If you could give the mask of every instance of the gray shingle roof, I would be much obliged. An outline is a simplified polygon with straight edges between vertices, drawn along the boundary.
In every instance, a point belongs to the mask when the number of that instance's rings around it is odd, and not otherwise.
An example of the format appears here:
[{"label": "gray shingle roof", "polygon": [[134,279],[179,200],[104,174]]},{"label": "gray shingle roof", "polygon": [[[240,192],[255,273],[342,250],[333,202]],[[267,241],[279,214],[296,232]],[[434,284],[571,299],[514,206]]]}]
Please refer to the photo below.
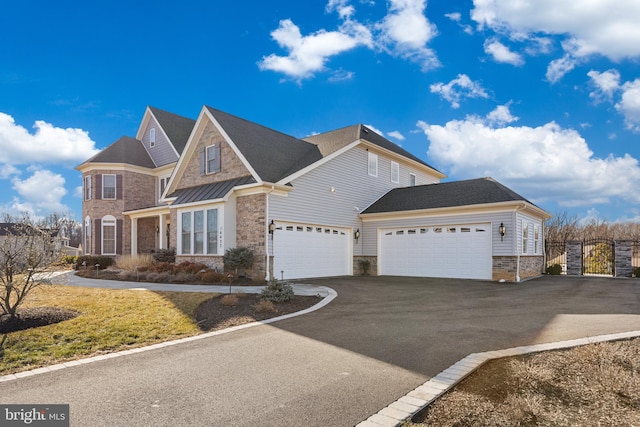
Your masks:
[{"label": "gray shingle roof", "polygon": [[328,155],[359,139],[365,140],[382,148],[411,159],[432,169],[438,171],[434,167],[405,150],[364,125],[359,124],[304,138],[304,140],[312,143],[317,144],[323,156]]},{"label": "gray shingle roof", "polygon": [[206,107],[211,114],[215,118],[262,180],[268,182],[275,182],[319,160],[323,157],[316,145],[251,122],[210,107]]},{"label": "gray shingle roof", "polygon": [[185,147],[192,130],[196,122],[195,120],[191,119],[149,106],[149,108],[160,125],[180,156]]},{"label": "gray shingle roof", "polygon": [[124,136],[107,147],[91,158],[81,164],[94,163],[122,163],[149,168],[154,168],[156,167],[140,140]]},{"label": "gray shingle roof", "polygon": [[390,191],[362,212],[364,214],[419,210],[450,207],[457,207],[500,202],[521,201],[534,205],[526,199],[507,187],[490,178],[482,178],[469,180],[425,185],[410,187],[397,188]]},{"label": "gray shingle roof", "polygon": [[177,205],[180,204],[197,202],[207,200],[214,200],[222,198],[226,195],[236,186],[251,184],[256,182],[254,178],[249,176],[213,183],[201,185],[177,190],[167,197],[177,197],[173,204]]}]

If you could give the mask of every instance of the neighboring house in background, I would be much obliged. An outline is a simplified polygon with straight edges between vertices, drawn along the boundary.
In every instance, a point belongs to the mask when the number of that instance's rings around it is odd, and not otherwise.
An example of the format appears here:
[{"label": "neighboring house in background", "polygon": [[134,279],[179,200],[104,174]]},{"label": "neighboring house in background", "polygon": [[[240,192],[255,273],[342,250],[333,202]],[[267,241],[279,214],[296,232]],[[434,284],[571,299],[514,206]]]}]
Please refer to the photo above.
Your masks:
[{"label": "neighboring house in background", "polygon": [[201,262],[222,269],[222,256],[227,249],[243,246],[253,249],[256,259],[250,275],[255,278],[299,278],[359,274],[361,260],[369,261],[372,274],[517,280],[543,273],[543,221],[550,215],[515,192],[488,178],[440,184],[444,174],[363,125],[356,125],[302,139],[298,139],[206,106],[195,121],[150,107],[146,111],[135,139],[125,136],[76,168],[83,173],[84,195],[83,209],[85,253],[112,255],[148,252],[161,248],[176,247],[177,259]]},{"label": "neighboring house in background", "polygon": [[41,233],[49,236],[50,238],[51,248],[54,252],[67,254],[69,250],[76,248],[69,248],[69,238],[65,237],[61,231],[57,229],[50,229],[46,228],[40,229],[19,223],[0,223],[0,243],[6,238],[27,235],[32,235],[36,233]]}]

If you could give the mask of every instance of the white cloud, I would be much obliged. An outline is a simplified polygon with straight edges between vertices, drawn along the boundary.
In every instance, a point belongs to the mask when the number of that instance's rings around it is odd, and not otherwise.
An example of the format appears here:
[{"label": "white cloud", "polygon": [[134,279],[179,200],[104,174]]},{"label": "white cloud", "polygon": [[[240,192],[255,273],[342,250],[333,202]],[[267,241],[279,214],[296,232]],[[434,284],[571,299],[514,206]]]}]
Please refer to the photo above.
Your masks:
[{"label": "white cloud", "polygon": [[31,176],[23,180],[16,177],[12,178],[12,187],[18,194],[22,200],[14,199],[14,207],[18,210],[25,210],[31,212],[65,212],[69,210],[62,202],[62,198],[66,195],[67,191],[64,187],[65,181],[63,176],[52,172],[48,170],[35,170]]},{"label": "white cloud", "polygon": [[487,120],[489,124],[494,125],[502,125],[518,121],[520,117],[513,116],[510,111],[509,104],[504,105],[497,107],[487,115]]},{"label": "white cloud", "polygon": [[488,98],[489,96],[480,83],[472,81],[466,74],[459,74],[456,79],[451,80],[448,84],[440,83],[431,84],[430,89],[431,92],[439,95],[450,103],[452,108],[456,109],[460,107],[460,101],[464,98]]},{"label": "white cloud", "polygon": [[0,164],[0,179],[6,179],[11,176],[20,174],[19,170],[13,166],[9,164]]},{"label": "white cloud", "polygon": [[640,183],[640,167],[637,160],[629,155],[618,157],[611,155],[606,158],[597,158],[577,131],[570,129],[562,129],[555,121],[536,127],[520,126],[496,127],[486,118],[468,117],[464,120],[452,120],[443,125],[432,125],[422,121],[417,123],[430,141],[428,156],[441,167],[447,168],[455,178],[472,178],[480,176],[491,176],[529,197],[536,202],[555,201],[562,206],[580,206],[609,202],[613,197],[640,204],[640,194],[635,190]]},{"label": "white cloud", "polygon": [[405,140],[405,138],[403,134],[398,131],[393,131],[388,133],[388,136],[397,140],[401,141]]},{"label": "white cloud", "polygon": [[458,12],[452,12],[454,13],[450,13],[443,15],[446,17],[455,22],[460,22],[461,20],[461,14]]},{"label": "white cloud", "polygon": [[620,72],[614,69],[611,69],[601,73],[594,70],[589,71],[587,74],[593,84],[597,89],[588,95],[597,103],[604,101],[613,101],[613,96],[620,88]]},{"label": "white cloud", "polygon": [[382,136],[384,136],[384,132],[383,132],[377,128],[371,125],[366,124],[363,126],[365,126],[378,134]]},{"label": "white cloud", "polygon": [[621,87],[622,92],[621,99],[616,105],[616,109],[624,115],[627,128],[634,131],[640,131],[640,79],[636,79],[633,81],[624,83]]},{"label": "white cloud", "polygon": [[297,80],[313,77],[315,72],[324,71],[326,62],[332,57],[360,46],[372,46],[372,37],[370,31],[362,25],[348,19],[344,22],[337,31],[331,31],[321,30],[303,37],[299,28],[289,19],[281,20],[278,28],[271,33],[272,38],[283,48],[288,51],[288,56],[279,56],[274,54],[264,57],[259,63],[259,67],[263,70],[269,70],[281,72]]},{"label": "white cloud", "polygon": [[10,165],[34,163],[59,164],[68,165],[69,162],[81,162],[94,155],[99,151],[95,148],[95,143],[84,130],[71,128],[63,129],[43,121],[36,121],[34,126],[35,130],[33,134],[23,127],[15,123],[13,117],[4,113],[0,113],[0,164]]},{"label": "white cloud", "polygon": [[524,60],[520,54],[513,52],[506,46],[500,42],[494,39],[489,39],[484,43],[484,48],[485,52],[493,57],[496,62],[506,63],[517,66],[520,66],[524,64]]},{"label": "white cloud", "polygon": [[341,19],[346,19],[351,17],[355,11],[354,7],[349,4],[349,0],[329,0],[326,6],[326,11],[330,13],[331,12],[337,11]]},{"label": "white cloud", "polygon": [[426,7],[426,0],[390,0],[389,12],[377,27],[381,32],[380,41],[383,47],[393,54],[420,64],[424,71],[438,67],[440,63],[432,49],[427,47],[428,42],[437,35],[437,28],[428,20],[424,14]]},{"label": "white cloud", "polygon": [[556,82],[579,63],[594,54],[600,54],[616,61],[628,58],[640,57],[640,3],[636,1],[600,0],[592,0],[580,3],[578,8],[574,1],[544,0],[474,0],[474,8],[471,12],[472,19],[477,22],[480,28],[488,27],[501,34],[514,35],[525,35],[532,38],[545,34],[567,37],[562,44],[564,55],[559,59],[552,61],[546,73],[550,82]]}]

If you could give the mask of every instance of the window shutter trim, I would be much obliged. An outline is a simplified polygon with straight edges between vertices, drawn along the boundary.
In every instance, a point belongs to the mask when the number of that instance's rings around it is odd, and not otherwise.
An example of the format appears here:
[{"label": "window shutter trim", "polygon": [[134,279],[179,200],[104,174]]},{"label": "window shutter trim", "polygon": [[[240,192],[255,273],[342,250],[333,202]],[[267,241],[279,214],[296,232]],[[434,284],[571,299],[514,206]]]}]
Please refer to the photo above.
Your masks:
[{"label": "window shutter trim", "polygon": [[95,238],[92,243],[95,249],[93,253],[97,255],[101,255],[102,253],[102,248],[101,225],[101,219],[95,219],[94,224],[94,230]]},{"label": "window shutter trim", "polygon": [[205,175],[206,171],[206,159],[205,150],[206,149],[202,148],[200,150],[200,176]]},{"label": "window shutter trim", "polygon": [[123,220],[119,219],[116,222],[116,254],[121,255],[123,254]]},{"label": "window shutter trim", "polygon": [[96,199],[102,199],[102,175],[98,174],[96,175],[95,176],[95,189]]},{"label": "window shutter trim", "polygon": [[118,200],[122,200],[123,198],[123,177],[121,174],[117,174],[119,175],[116,175],[116,199]]}]

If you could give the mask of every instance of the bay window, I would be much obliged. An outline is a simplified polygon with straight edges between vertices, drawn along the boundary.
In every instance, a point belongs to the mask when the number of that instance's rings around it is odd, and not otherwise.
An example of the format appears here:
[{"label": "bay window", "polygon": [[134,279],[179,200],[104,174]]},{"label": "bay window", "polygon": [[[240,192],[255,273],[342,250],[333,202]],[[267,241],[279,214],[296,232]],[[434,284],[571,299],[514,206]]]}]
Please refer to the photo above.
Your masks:
[{"label": "bay window", "polygon": [[180,216],[181,222],[181,232],[180,255],[192,255],[205,254],[214,255],[218,254],[218,209],[214,208],[212,209],[203,209],[185,212],[182,212]]}]

